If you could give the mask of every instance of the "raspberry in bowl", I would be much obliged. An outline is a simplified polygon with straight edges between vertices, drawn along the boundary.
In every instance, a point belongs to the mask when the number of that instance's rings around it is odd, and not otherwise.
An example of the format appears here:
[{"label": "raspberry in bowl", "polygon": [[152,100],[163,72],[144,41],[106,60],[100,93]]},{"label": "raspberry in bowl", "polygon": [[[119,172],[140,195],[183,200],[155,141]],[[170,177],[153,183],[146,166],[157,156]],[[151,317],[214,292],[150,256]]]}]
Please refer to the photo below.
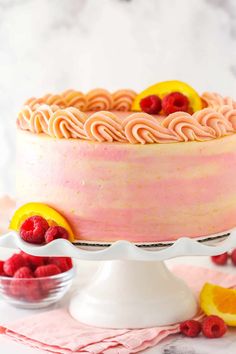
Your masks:
[{"label": "raspberry in bowl", "polygon": [[71,287],[75,271],[72,261],[70,257],[38,257],[27,254],[21,251],[20,253],[15,253],[8,259],[4,261],[0,261],[0,294],[7,303],[14,306],[29,309],[36,309],[46,307],[60,300],[67,292]]}]

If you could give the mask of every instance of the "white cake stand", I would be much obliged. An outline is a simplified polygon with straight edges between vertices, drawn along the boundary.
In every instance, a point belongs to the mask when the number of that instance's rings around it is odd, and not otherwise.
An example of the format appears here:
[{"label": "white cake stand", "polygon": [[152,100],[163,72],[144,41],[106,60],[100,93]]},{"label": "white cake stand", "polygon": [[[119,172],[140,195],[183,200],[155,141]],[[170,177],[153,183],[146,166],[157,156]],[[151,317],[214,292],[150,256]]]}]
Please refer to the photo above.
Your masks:
[{"label": "white cake stand", "polygon": [[115,328],[141,328],[167,325],[191,318],[197,311],[197,302],[193,293],[184,282],[169,271],[163,261],[175,257],[188,255],[215,255],[223,253],[236,246],[236,228],[227,232],[209,237],[197,239],[181,238],[172,243],[140,244],[136,245],[126,241],[118,241],[110,245],[106,244],[88,244],[81,243],[76,247],[68,241],[60,239],[43,246],[32,245],[21,240],[17,233],[12,231],[0,237],[0,246],[10,248],[19,248],[27,253],[39,256],[70,256],[81,260],[104,261],[88,286],[77,292],[72,298],[69,309],[72,316],[81,322],[98,327]]}]

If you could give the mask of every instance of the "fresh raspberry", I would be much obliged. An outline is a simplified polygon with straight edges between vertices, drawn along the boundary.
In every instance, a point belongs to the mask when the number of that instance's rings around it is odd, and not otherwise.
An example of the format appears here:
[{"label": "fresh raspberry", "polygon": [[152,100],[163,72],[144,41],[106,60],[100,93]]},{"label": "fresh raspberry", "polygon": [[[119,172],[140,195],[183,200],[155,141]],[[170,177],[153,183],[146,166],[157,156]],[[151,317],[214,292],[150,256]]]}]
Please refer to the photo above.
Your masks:
[{"label": "fresh raspberry", "polygon": [[28,280],[31,278],[33,278],[33,274],[30,268],[26,266],[23,266],[16,271],[13,278],[11,282],[10,293],[11,295],[15,297],[20,298],[24,297],[25,293],[29,291],[29,287]]},{"label": "fresh raspberry", "polygon": [[42,299],[43,297],[41,289],[39,282],[31,277],[32,278],[25,279],[13,278],[11,281],[10,295],[17,298],[17,299],[21,299],[27,301],[37,301]]},{"label": "fresh raspberry", "polygon": [[15,278],[32,278],[33,276],[32,270],[28,267],[26,266],[24,266],[20,268],[15,272],[14,277]]},{"label": "fresh raspberry", "polygon": [[236,267],[236,249],[234,249],[231,254],[231,256],[230,254],[231,260],[234,266],[235,265]]},{"label": "fresh raspberry", "polygon": [[13,254],[11,257],[4,262],[3,269],[6,275],[12,277],[18,269],[27,265],[25,260],[22,256],[21,254]]},{"label": "fresh raspberry", "polygon": [[61,273],[61,271],[59,267],[57,265],[53,264],[49,264],[47,265],[41,266],[36,269],[34,273],[34,274],[36,278],[42,277],[46,277],[55,275]]},{"label": "fresh raspberry", "polygon": [[180,332],[186,336],[189,337],[197,337],[201,331],[201,324],[199,321],[193,320],[189,320],[182,322],[180,325]]},{"label": "fresh raspberry", "polygon": [[211,258],[212,262],[218,265],[225,265],[227,263],[228,257],[228,253],[226,252],[224,253],[219,255],[213,256]]},{"label": "fresh raspberry", "polygon": [[209,338],[217,338],[221,337],[225,334],[227,330],[227,326],[223,320],[219,317],[214,315],[210,315],[205,318],[202,323],[202,331],[205,336]]},{"label": "fresh raspberry", "polygon": [[0,261],[0,276],[2,276],[6,275],[3,269],[4,263],[4,261]]},{"label": "fresh raspberry", "polygon": [[31,279],[28,279],[27,284],[27,288],[23,295],[24,296],[24,300],[31,302],[33,302],[41,300],[44,298],[44,294],[43,293],[40,285],[38,281],[34,279],[30,280]]},{"label": "fresh raspberry", "polygon": [[70,257],[50,257],[49,260],[49,264],[54,264],[60,268],[61,272],[65,272],[72,268],[72,264],[71,259]]},{"label": "fresh raspberry", "polygon": [[44,236],[46,232],[49,227],[48,222],[42,217],[37,215],[35,216],[30,217],[24,221],[20,228],[20,235],[23,240],[30,243],[37,244],[41,244],[45,242]]},{"label": "fresh raspberry", "polygon": [[167,115],[175,112],[180,111],[188,112],[189,108],[189,101],[187,97],[181,93],[179,92],[172,92],[164,97],[162,101],[162,106],[163,112]]},{"label": "fresh raspberry", "polygon": [[162,105],[160,97],[156,95],[150,95],[140,100],[140,106],[143,112],[145,112],[149,114],[157,114],[161,111]]},{"label": "fresh raspberry", "polygon": [[52,277],[48,277],[40,280],[41,284],[41,288],[43,296],[46,297],[48,296],[50,292],[55,290],[55,289],[59,284],[57,279],[50,278]]},{"label": "fresh raspberry", "polygon": [[66,229],[60,226],[50,226],[45,235],[45,239],[46,243],[48,243],[56,239],[62,238],[64,239],[68,239],[69,237],[69,235]]},{"label": "fresh raspberry", "polygon": [[9,289],[9,295],[10,295],[19,299],[21,299],[23,297],[25,289],[25,280],[14,278],[11,281],[11,283]]},{"label": "fresh raspberry", "polygon": [[72,259],[71,257],[64,257],[67,259],[67,263],[70,270],[73,266]]},{"label": "fresh raspberry", "polygon": [[33,271],[39,266],[46,264],[47,258],[49,257],[35,256],[31,255],[26,253],[22,251],[20,253],[23,257],[27,263],[27,264]]}]

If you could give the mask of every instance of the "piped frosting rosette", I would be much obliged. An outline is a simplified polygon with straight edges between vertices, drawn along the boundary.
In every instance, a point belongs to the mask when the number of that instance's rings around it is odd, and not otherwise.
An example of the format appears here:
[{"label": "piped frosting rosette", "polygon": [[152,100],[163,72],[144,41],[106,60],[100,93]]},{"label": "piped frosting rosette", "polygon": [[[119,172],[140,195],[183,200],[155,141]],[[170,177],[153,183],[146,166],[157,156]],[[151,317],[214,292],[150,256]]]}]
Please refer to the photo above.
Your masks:
[{"label": "piped frosting rosette", "polygon": [[[33,98],[27,101],[29,103],[23,107],[18,116],[17,123],[18,127],[23,130],[28,130],[33,133],[38,134],[43,133],[56,138],[75,139],[89,140],[99,142],[113,142],[137,144],[170,143],[193,141],[203,141],[218,138],[236,133],[236,102],[229,98],[213,93],[205,93],[202,97],[207,103],[208,107],[197,111],[193,115],[181,111],[170,114],[165,117],[158,117],[142,112],[124,114],[118,114],[117,111],[130,111],[133,100],[136,94],[131,90],[119,90],[112,94],[106,90],[100,89],[96,89],[91,91],[85,95],[79,91],[71,90],[66,91],[60,95],[55,95],[49,94],[40,99]],[[92,110],[98,111],[91,115]]]},{"label": "piped frosting rosette", "polygon": [[63,96],[59,94],[46,94],[46,95],[40,98],[34,98],[36,97],[31,98],[25,102],[26,107],[27,106],[30,106],[32,110],[38,109],[37,108],[38,106],[44,104],[51,106],[49,105],[57,105],[57,106],[62,108],[66,107],[66,102]]},{"label": "piped frosting rosette", "polygon": [[232,106],[224,105],[223,106],[219,106],[217,109],[217,111],[223,115],[230,124],[231,124],[234,131],[236,130],[236,108],[232,108]]},{"label": "piped frosting rosette", "polygon": [[48,125],[48,134],[53,137],[58,138],[63,138],[67,139],[71,138],[88,139],[84,131],[84,124],[86,120],[86,116],[84,113],[73,107],[70,107],[66,109],[60,109],[53,113],[49,120]]},{"label": "piped frosting rosette", "polygon": [[85,111],[86,109],[87,103],[87,99],[85,95],[82,92],[73,90],[68,90],[64,92],[63,91],[62,95],[64,98],[67,107],[73,107],[77,108],[82,111]]},{"label": "piped frosting rosette", "polygon": [[48,129],[49,121],[54,113],[55,112],[60,108],[56,105],[49,106],[47,105],[40,105],[37,110],[33,111],[29,121],[29,128],[31,132],[38,134],[43,132],[44,133],[48,134]]},{"label": "piped frosting rosette", "polygon": [[73,107],[77,108],[82,111],[91,111],[108,110],[127,111],[131,110],[132,104],[137,94],[132,90],[125,89],[116,91],[112,93],[104,89],[95,89],[90,91],[86,94],[83,94],[82,92],[70,89],[59,94],[47,94],[42,97],[38,98],[33,97],[29,99],[25,102],[25,106],[29,106],[33,110],[37,109],[38,106],[43,104],[52,105],[56,105],[60,107],[60,108]]},{"label": "piped frosting rosette", "polygon": [[214,132],[209,128],[201,125],[195,117],[185,112],[175,112],[166,117],[162,123],[164,127],[173,132],[178,136],[180,141],[202,141],[209,140],[214,138]]},{"label": "piped frosting rosette", "polygon": [[33,112],[30,105],[25,105],[21,110],[18,115],[17,121],[17,125],[20,129],[25,130],[31,130],[30,127],[30,120]]},{"label": "piped frosting rosette", "polygon": [[125,112],[131,111],[132,105],[135,98],[137,94],[134,91],[130,90],[119,90],[112,94],[113,100],[113,110],[122,111],[127,111]]},{"label": "piped frosting rosette", "polygon": [[126,142],[127,140],[121,125],[122,121],[114,114],[110,112],[104,111],[100,111],[102,112],[97,112],[91,115],[86,121],[84,125],[84,129],[88,138],[91,140],[101,142],[111,142],[115,141],[122,142]]},{"label": "piped frosting rosette", "polygon": [[201,127],[202,126],[209,129],[215,137],[219,138],[233,133],[234,131],[233,127],[232,126],[228,120],[221,113],[209,108],[207,108],[197,112],[192,116],[200,123]]},{"label": "piped frosting rosette", "polygon": [[101,89],[94,89],[96,90],[91,90],[87,95],[87,108],[86,106],[87,111],[96,111],[107,110],[111,110],[113,106],[113,100],[112,96],[107,90]]},{"label": "piped frosting rosette", "polygon": [[235,101],[230,97],[224,97],[221,95],[217,93],[211,92],[206,92],[202,94],[202,99],[207,103],[207,107],[210,108],[216,109],[220,106],[226,105],[231,107],[232,108],[236,109],[236,101]]},{"label": "piped frosting rosette", "polygon": [[123,122],[122,126],[127,139],[131,144],[135,144],[139,143],[143,144],[150,143],[159,143],[164,142],[168,143],[180,141],[180,140],[173,130],[171,131],[163,126],[157,122],[157,119],[146,113],[134,113],[126,118]]}]

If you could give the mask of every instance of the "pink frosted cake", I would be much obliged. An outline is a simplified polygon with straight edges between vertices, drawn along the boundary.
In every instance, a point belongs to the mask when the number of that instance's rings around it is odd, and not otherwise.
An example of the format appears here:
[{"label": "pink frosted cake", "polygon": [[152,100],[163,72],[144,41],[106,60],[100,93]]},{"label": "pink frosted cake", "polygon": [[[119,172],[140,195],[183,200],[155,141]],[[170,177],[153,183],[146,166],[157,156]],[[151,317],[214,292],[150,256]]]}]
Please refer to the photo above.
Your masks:
[{"label": "pink frosted cake", "polygon": [[120,90],[113,93],[100,89],[93,90],[86,94],[72,90],[56,95],[47,95],[39,99],[33,98],[28,100],[20,112],[17,121],[17,193],[18,205],[30,202],[41,202],[53,207],[66,217],[72,227],[77,240],[96,241],[112,241],[123,239],[135,242],[153,242],[174,240],[184,236],[193,237],[206,236],[226,231],[236,226],[236,102],[214,93],[204,93],[201,97],[189,86],[176,80],[155,85],[138,95],[130,90]]}]

